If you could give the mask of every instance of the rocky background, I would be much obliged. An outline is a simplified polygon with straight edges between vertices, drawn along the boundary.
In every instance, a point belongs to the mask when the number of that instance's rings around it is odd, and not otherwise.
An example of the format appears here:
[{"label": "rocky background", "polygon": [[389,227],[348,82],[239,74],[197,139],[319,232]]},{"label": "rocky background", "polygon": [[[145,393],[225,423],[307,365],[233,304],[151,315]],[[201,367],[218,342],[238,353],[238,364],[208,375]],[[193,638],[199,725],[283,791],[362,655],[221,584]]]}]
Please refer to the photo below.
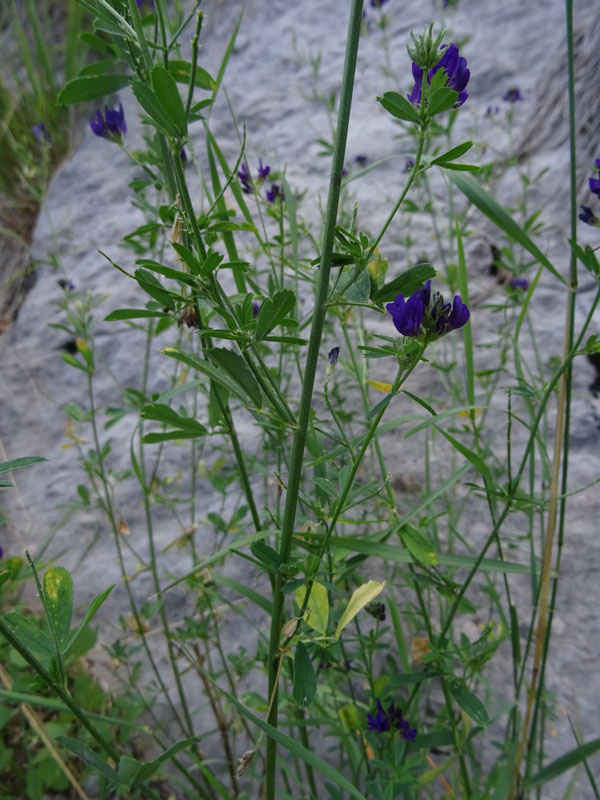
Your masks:
[{"label": "rocky background", "polygon": [[[64,407],[70,401],[87,407],[85,376],[60,361],[67,335],[50,325],[59,322],[60,277],[105,298],[97,313],[97,346],[102,365],[97,380],[98,406],[120,405],[117,385],[140,386],[143,338],[123,325],[101,321],[111,309],[144,303],[136,284],[111,268],[97,250],[128,267],[134,259],[120,240],[144,219],[131,205],[128,183],[139,175],[126,154],[82,126],[81,142],[53,179],[34,233],[32,254],[39,266],[36,283],[25,300],[14,325],[0,337],[0,461],[27,455],[46,456],[48,462],[14,475],[17,490],[2,494],[3,525],[0,540],[7,554],[37,553],[49,541],[46,553],[74,571],[77,601],[82,605],[119,577],[113,543],[103,519],[93,510],[69,516],[65,504],[73,501],[84,476],[66,433]],[[382,12],[369,7],[360,49],[348,148],[348,209],[356,199],[360,226],[375,233],[397,197],[409,151],[397,138],[397,129],[374,98],[387,90],[409,91],[412,83],[406,48],[410,30],[420,31],[432,19],[448,28],[447,40],[459,43],[471,70],[468,101],[460,112],[454,136],[476,141],[476,159],[507,159],[507,169],[495,190],[503,203],[516,208],[523,186],[520,173],[532,178],[546,170],[529,191],[530,213],[541,207],[545,230],[538,242],[564,275],[568,269],[568,163],[564,9],[561,0],[461,0],[456,10],[441,11],[439,4],[390,0],[383,8],[388,24],[385,33],[378,28]],[[275,169],[284,169],[292,190],[306,193],[300,211],[317,232],[321,205],[325,201],[330,164],[317,140],[332,136],[324,99],[340,89],[347,20],[347,2],[248,0],[224,85],[239,126],[246,126],[248,160],[253,165],[261,157]],[[569,505],[562,573],[547,685],[557,698],[557,718],[549,721],[548,749],[554,757],[574,747],[567,714],[583,740],[597,738],[600,713],[598,591],[600,548],[596,522],[600,509],[596,488],[574,496]],[[597,68],[600,39],[600,7],[596,0],[576,3],[579,164],[582,202],[588,201],[585,179],[595,158],[600,156],[600,100]],[[570,489],[585,486],[600,475],[599,407],[590,388],[596,375],[593,365],[580,358],[575,366]],[[470,216],[472,234],[466,242],[476,346],[488,342],[497,319],[484,305],[504,294],[489,271],[491,246],[499,236],[477,212]],[[533,298],[531,312],[544,363],[562,351],[565,289],[547,273]],[[242,7],[233,0],[207,2],[200,64],[215,74]],[[131,530],[135,549],[146,554],[143,512],[133,481],[117,487],[117,509]],[[210,119],[212,132],[232,164],[239,154],[238,134],[222,93]],[[403,241],[405,220],[398,218],[381,245],[392,275],[409,266]],[[116,470],[128,468],[128,444],[136,419],[130,414],[112,428],[111,466]],[[420,455],[415,436],[389,464],[398,481],[419,481]],[[108,642],[119,635],[118,616],[128,614],[125,592],[117,586],[103,610],[102,633]],[[440,268],[428,216],[411,216],[411,234]],[[133,96],[121,93],[128,121],[127,149],[134,150],[142,145],[143,128],[136,119]],[[158,546],[166,546],[181,533],[169,516],[158,509],[155,523]],[[575,325],[581,324],[593,295],[592,278],[582,273]],[[189,567],[175,547],[160,557],[165,574],[179,575]],[[226,634],[231,647],[244,643],[252,651],[253,632],[230,625]],[[157,389],[166,388],[165,366],[155,352],[149,385]],[[204,514],[220,507],[206,480],[198,486]],[[183,592],[166,595],[171,617],[184,616],[187,601]],[[488,520],[475,511],[469,533],[476,542],[488,535]],[[504,448],[506,395],[497,398],[499,453]],[[497,656],[495,688],[501,692],[503,670],[509,669],[508,647]],[[256,451],[257,438],[249,422],[240,421],[243,447]],[[544,787],[543,798],[561,798],[567,782],[558,780]],[[141,574],[134,582],[137,597],[151,595],[150,578]],[[197,161],[205,167],[201,126],[192,133]],[[573,795],[584,800],[593,797],[583,774]],[[524,99],[512,105],[502,101],[504,93],[518,87]],[[527,580],[515,585],[517,599],[528,607]],[[582,226],[582,241],[598,244],[598,231]],[[420,371],[412,391],[426,390],[431,377]],[[357,155],[365,155],[372,169],[358,177]],[[445,188],[434,183],[435,202],[443,206]],[[386,454],[399,453],[397,442],[383,441]],[[490,354],[479,348],[475,357],[484,365]],[[128,569],[135,570],[136,556],[127,552]],[[174,473],[180,468],[174,455],[167,463]],[[243,577],[243,563],[232,570]],[[589,763],[600,770],[598,757]]]}]

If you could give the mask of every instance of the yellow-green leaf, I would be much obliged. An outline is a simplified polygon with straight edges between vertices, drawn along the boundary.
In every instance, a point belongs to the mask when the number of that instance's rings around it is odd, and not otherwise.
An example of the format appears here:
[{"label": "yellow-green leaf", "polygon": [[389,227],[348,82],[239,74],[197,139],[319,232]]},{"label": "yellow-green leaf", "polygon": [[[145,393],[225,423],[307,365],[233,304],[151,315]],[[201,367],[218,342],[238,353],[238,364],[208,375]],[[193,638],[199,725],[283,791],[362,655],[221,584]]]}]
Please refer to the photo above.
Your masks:
[{"label": "yellow-green leaf", "polygon": [[385,586],[385,582],[379,582],[371,580],[356,589],[338,623],[335,634],[335,638],[338,639],[342,631],[363,607],[372,601],[375,597],[379,595]]},{"label": "yellow-green leaf", "polygon": [[[326,588],[314,580],[306,611],[305,620],[310,627],[317,632],[326,635],[329,617],[329,602]],[[303,604],[306,592],[306,586],[300,586],[295,593],[297,601],[300,607]]]},{"label": "yellow-green leaf", "polygon": [[409,525],[405,525],[400,531],[400,536],[404,544],[416,561],[424,565],[434,565],[438,563],[437,555],[433,547],[427,539],[418,531]]}]

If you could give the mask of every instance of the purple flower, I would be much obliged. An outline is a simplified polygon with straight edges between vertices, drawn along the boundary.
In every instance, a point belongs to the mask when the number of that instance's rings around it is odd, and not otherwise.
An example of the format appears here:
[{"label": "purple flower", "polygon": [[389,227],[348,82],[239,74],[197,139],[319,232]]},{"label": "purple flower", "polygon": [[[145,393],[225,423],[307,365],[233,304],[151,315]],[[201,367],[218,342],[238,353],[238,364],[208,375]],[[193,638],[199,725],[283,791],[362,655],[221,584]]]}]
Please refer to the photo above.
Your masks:
[{"label": "purple flower", "polygon": [[65,291],[75,291],[76,286],[71,280],[63,279],[58,279],[57,282],[60,287]]},{"label": "purple flower", "polygon": [[529,283],[526,279],[515,277],[509,283],[509,287],[516,289],[520,289],[524,291],[527,291],[529,287]]},{"label": "purple flower", "polygon": [[271,184],[271,188],[266,191],[266,198],[269,203],[274,203],[279,197],[280,199],[281,192],[280,188],[278,184]]},{"label": "purple flower", "polygon": [[496,114],[500,113],[500,107],[496,105],[497,106],[493,106],[489,105],[485,113],[485,117],[489,117]]},{"label": "purple flower", "polygon": [[366,165],[368,161],[368,157],[367,156],[363,154],[359,154],[354,159],[357,164],[362,167]]},{"label": "purple flower", "polygon": [[49,143],[53,142],[52,141],[51,137],[43,122],[41,122],[31,128],[35,139],[38,142],[43,141]]},{"label": "purple flower", "polygon": [[95,118],[90,119],[90,127],[95,135],[104,138],[114,141],[121,141],[123,136],[127,131],[127,127],[122,104],[119,104],[119,109],[111,109],[106,105],[104,111],[104,117],[98,109]]},{"label": "purple flower", "polygon": [[2,559],[4,552],[4,550],[2,546],[0,546],[0,559]]},{"label": "purple flower", "polygon": [[423,289],[416,290],[406,301],[400,293],[393,302],[386,305],[386,309],[391,316],[395,327],[402,335],[410,337],[422,337],[425,343],[431,342],[449,332],[465,325],[470,315],[469,310],[458,295],[454,297],[452,304],[444,302],[442,295],[438,292],[431,292],[431,282],[429,279]]},{"label": "purple flower", "polygon": [[180,155],[180,159],[183,165],[185,166],[188,162],[188,158],[187,153],[184,147],[182,147],[179,154]]},{"label": "purple flower", "polygon": [[409,722],[404,719],[402,709],[396,708],[393,701],[386,710],[379,699],[376,699],[377,714],[373,715],[368,714],[367,717],[368,724],[367,729],[378,733],[382,733],[394,730],[398,730],[402,738],[409,741],[414,741],[417,734],[417,729],[411,729]]},{"label": "purple flower", "polygon": [[408,173],[413,168],[415,163],[413,159],[412,158],[408,158],[405,163],[404,169],[404,173]]},{"label": "purple flower", "polygon": [[[455,43],[448,45],[442,45],[441,49],[446,48],[444,53],[439,63],[429,70],[427,78],[429,85],[433,77],[439,69],[444,69],[446,76],[446,86],[458,93],[457,103],[453,107],[460,107],[468,97],[466,89],[470,76],[470,72],[465,58],[459,56],[459,52]],[[421,93],[423,77],[423,69],[413,62],[412,71],[415,82],[412,92],[408,96],[409,101],[419,108],[421,101]]]},{"label": "purple flower", "polygon": [[594,226],[598,226],[599,222],[598,218],[595,216],[590,207],[583,205],[581,207],[582,211],[579,215],[579,219],[586,224]]},{"label": "purple flower", "polygon": [[[600,197],[600,177],[589,177],[589,187],[592,192]],[[595,164],[597,170],[600,170],[600,159],[596,159]]]},{"label": "purple flower", "polygon": [[333,366],[336,364],[339,356],[340,349],[337,345],[331,349],[328,353],[329,364]]},{"label": "purple flower", "polygon": [[370,4],[372,8],[377,9],[381,8],[387,1],[388,0],[370,0]]},{"label": "purple flower", "polygon": [[[137,6],[139,8],[141,8],[143,6],[144,0],[136,0]],[[151,8],[154,8],[154,0],[148,0],[149,4]]]},{"label": "purple flower", "polygon": [[267,165],[263,166],[262,158],[259,158],[258,177],[261,180],[265,180],[271,171],[271,167]]},{"label": "purple flower", "polygon": [[254,193],[252,188],[250,174],[246,162],[243,162],[238,173],[238,177],[242,185],[242,189],[245,193],[250,194]]},{"label": "purple flower", "polygon": [[517,102],[523,100],[523,96],[518,88],[511,88],[503,95],[502,99],[503,101],[512,103]]},{"label": "purple flower", "polygon": [[260,309],[260,305],[257,301],[253,301],[252,306],[252,312],[254,319],[258,316]]}]

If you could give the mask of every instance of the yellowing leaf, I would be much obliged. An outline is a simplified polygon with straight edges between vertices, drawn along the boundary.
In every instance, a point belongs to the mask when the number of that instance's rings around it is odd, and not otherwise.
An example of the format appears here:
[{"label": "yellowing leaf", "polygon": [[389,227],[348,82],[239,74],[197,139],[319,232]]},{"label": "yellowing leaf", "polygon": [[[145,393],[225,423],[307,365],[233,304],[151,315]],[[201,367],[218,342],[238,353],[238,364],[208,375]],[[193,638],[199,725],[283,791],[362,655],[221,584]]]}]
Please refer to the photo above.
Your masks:
[{"label": "yellowing leaf", "polygon": [[351,704],[347,704],[340,708],[338,712],[342,722],[349,731],[353,732],[359,730],[363,724],[363,719],[360,715],[355,705]]},{"label": "yellowing leaf", "polygon": [[378,391],[385,393],[389,393],[393,387],[390,383],[377,381],[373,380],[367,380],[368,384]]},{"label": "yellowing leaf", "polygon": [[[305,619],[308,625],[316,631],[324,635],[326,635],[329,617],[329,602],[326,588],[318,582],[314,581],[308,603]],[[298,604],[302,606],[306,592],[306,586],[302,586],[297,589],[295,593]]]},{"label": "yellowing leaf", "polygon": [[480,415],[483,409],[481,408],[476,408],[472,410],[465,410],[457,412],[457,416],[463,418],[469,418],[473,412],[474,416],[476,416]]},{"label": "yellowing leaf", "polygon": [[356,589],[338,623],[335,634],[335,638],[338,639],[342,631],[363,607],[372,601],[375,597],[379,595],[385,586],[385,582],[379,582],[371,580]]}]

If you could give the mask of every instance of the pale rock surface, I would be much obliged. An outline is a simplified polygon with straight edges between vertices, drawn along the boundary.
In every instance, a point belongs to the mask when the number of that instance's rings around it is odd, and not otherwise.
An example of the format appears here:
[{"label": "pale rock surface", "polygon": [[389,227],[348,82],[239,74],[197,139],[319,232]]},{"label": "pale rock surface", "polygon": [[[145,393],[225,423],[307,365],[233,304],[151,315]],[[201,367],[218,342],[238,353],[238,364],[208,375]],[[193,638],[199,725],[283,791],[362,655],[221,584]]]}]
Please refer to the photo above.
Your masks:
[{"label": "pale rock surface", "polygon": [[[99,407],[121,404],[114,378],[125,386],[140,386],[143,337],[121,324],[101,321],[110,310],[146,302],[135,284],[109,266],[98,249],[129,269],[133,255],[121,246],[121,238],[143,221],[140,212],[131,207],[127,184],[138,173],[118,148],[96,138],[87,127],[77,148],[53,179],[35,234],[34,255],[43,266],[13,328],[0,341],[1,459],[43,454],[49,462],[14,475],[18,490],[2,494],[10,521],[3,529],[2,544],[8,553],[37,552],[65,511],[57,507],[75,497],[76,486],[84,481],[74,449],[60,449],[66,441],[64,404],[75,401],[87,408],[85,376],[59,360],[65,334],[47,325],[57,322],[58,276],[67,276],[81,289],[108,296],[97,313],[98,349],[103,363],[96,383]],[[395,77],[383,73],[386,62],[384,42],[376,23],[378,13],[367,7],[371,30],[361,41],[347,159],[354,175],[354,156],[365,153],[371,162],[389,159],[347,187],[359,204],[359,225],[374,233],[382,223],[405,178],[403,168],[411,148],[396,139],[397,128],[374,98],[389,89],[408,92],[412,84],[405,46],[411,29],[418,31],[433,17],[449,29],[449,39],[461,43],[471,71],[470,96],[459,116],[455,136],[475,139],[480,159],[510,153],[530,118],[541,80],[564,40],[564,4],[559,0],[461,0],[457,10],[442,16],[438,5],[390,0],[384,9],[389,21],[389,65]],[[326,196],[329,160],[318,156],[317,138],[332,138],[323,105],[311,99],[311,59],[322,56],[318,89],[326,98],[340,87],[348,5],[345,1],[249,0],[224,84],[239,123],[246,126],[248,160],[252,167],[260,156],[274,168],[286,168],[287,180],[296,192],[307,192],[300,212],[316,227]],[[546,685],[557,696],[558,718],[550,722],[549,753],[555,757],[575,746],[567,718],[569,714],[583,741],[599,736],[600,698],[597,668],[599,651],[598,586],[600,546],[595,525],[600,509],[597,490],[593,489],[573,497],[569,504],[559,602]],[[113,542],[105,520],[96,511],[77,515],[55,532],[48,554],[75,571],[76,601],[82,606],[109,583],[120,583]],[[521,169],[531,176],[548,166],[548,172],[533,189],[531,211],[544,206],[543,220],[549,225],[540,244],[564,275],[567,271],[568,152],[565,145],[534,152]],[[581,358],[574,369],[571,486],[573,490],[598,478],[600,463],[598,417],[589,388],[594,370]],[[562,349],[564,289],[546,273],[533,299],[532,314],[544,364]],[[490,242],[498,243],[498,236],[478,213],[471,213],[472,238],[466,242],[472,297],[502,297],[488,273]],[[201,62],[214,75],[242,6],[237,2],[207,2]],[[418,436],[404,442],[397,433],[381,442],[398,479],[418,481],[422,466]],[[135,549],[147,555],[143,511],[134,479],[117,487],[116,508],[130,528]],[[222,94],[209,122],[231,164],[240,153],[235,129]],[[136,421],[130,414],[108,432],[114,442],[109,464],[116,470],[128,469],[128,441]],[[104,608],[101,635],[108,643],[119,635],[118,616],[129,614],[124,589],[118,585]],[[515,120],[510,138],[495,119],[484,117],[488,105],[508,106],[500,101],[506,89],[519,86],[526,100],[510,107]],[[394,274],[410,265],[400,240],[404,233],[400,217],[381,246]],[[521,189],[517,170],[510,167],[496,188],[503,203],[516,207]],[[154,522],[158,545],[163,548],[181,533],[169,515],[158,506]],[[142,127],[135,119],[132,94],[122,93],[128,121],[127,147],[133,150],[142,144]],[[474,306],[473,317],[476,344],[489,340],[495,315]],[[466,515],[474,544],[489,533],[489,517],[475,505]],[[427,217],[419,231],[414,217],[410,233],[441,268]],[[491,412],[498,424],[497,453],[504,453],[506,394],[502,386]],[[175,547],[159,557],[164,574],[179,575],[190,566]],[[508,642],[497,656],[492,681],[501,697],[510,663]],[[253,630],[231,625],[225,630],[226,648],[244,644],[253,653]],[[591,279],[582,272],[576,326],[581,324],[593,295]],[[150,386],[158,391],[167,388],[164,358],[153,352]],[[183,591],[165,596],[170,617],[177,620],[190,608]],[[198,482],[201,516],[220,507],[207,481]],[[584,25],[598,17],[598,5],[591,0],[577,4],[577,24]],[[248,420],[240,417],[242,443],[249,452],[257,451],[257,437]],[[528,608],[529,590],[527,579],[513,581],[517,606]],[[423,366],[414,377],[413,391],[429,391],[433,379]],[[559,799],[564,794],[566,779],[545,786],[543,798]],[[138,598],[153,593],[147,573],[132,582]],[[573,796],[585,800],[593,796],[583,773]],[[200,163],[204,166],[202,129],[198,125],[192,135]],[[181,469],[176,450],[169,450],[165,475]],[[246,562],[234,563],[231,574],[247,578]],[[597,244],[597,231],[581,230],[582,240]],[[436,202],[443,203],[446,189],[434,180]],[[473,637],[484,617],[464,623]],[[488,364],[488,350],[476,351],[479,366]],[[389,321],[375,320],[374,328],[389,333]],[[137,558],[126,551],[128,569],[134,571]],[[47,265],[51,256],[60,266],[60,272]],[[531,348],[522,340],[522,352],[530,358]],[[581,164],[582,181],[590,166]],[[441,465],[448,451],[440,447]],[[92,547],[81,562],[82,548]],[[527,555],[515,549],[511,558]],[[598,757],[589,764],[600,769]]]}]

